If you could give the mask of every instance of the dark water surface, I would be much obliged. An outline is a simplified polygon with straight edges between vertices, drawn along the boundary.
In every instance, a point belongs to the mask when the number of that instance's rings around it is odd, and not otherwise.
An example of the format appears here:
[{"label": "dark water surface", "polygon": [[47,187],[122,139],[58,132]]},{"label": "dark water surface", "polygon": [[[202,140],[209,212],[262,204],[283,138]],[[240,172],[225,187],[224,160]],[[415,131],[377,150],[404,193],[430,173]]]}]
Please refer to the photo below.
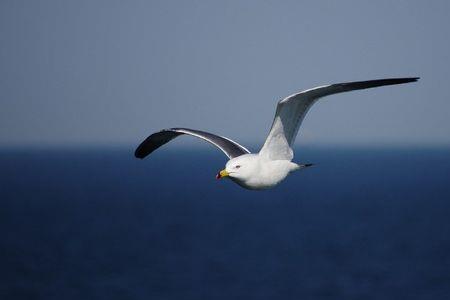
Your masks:
[{"label": "dark water surface", "polygon": [[176,150],[168,148],[143,161],[134,159],[131,151],[77,150],[0,151],[0,299],[450,299],[450,149],[444,149],[308,149],[297,152],[300,161],[316,163],[315,167],[295,173],[275,189],[261,192],[246,191],[229,181],[216,181],[214,175],[227,161],[221,153],[208,149],[200,151]]}]

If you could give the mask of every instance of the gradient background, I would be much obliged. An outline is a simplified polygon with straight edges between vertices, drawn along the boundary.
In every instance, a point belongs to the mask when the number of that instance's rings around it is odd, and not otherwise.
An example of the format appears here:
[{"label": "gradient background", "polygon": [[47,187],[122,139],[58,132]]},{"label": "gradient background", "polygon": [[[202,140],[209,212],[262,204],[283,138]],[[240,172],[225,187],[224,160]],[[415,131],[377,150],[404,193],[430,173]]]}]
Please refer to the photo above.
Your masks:
[{"label": "gradient background", "polygon": [[225,1],[1,1],[0,9],[0,146],[40,146],[133,145],[152,132],[163,128],[181,126],[207,130],[256,146],[261,145],[271,125],[276,103],[281,98],[303,89],[329,83],[390,77],[421,76],[420,83],[335,96],[320,102],[311,110],[300,132],[299,144],[331,144],[446,145],[450,143],[450,105],[446,89],[450,71],[450,5],[448,1]]},{"label": "gradient background", "polygon": [[[78,300],[83,299],[225,299],[356,299],[409,300],[450,299],[450,103],[447,92],[450,69],[450,1],[13,1],[1,0],[0,5],[0,299]],[[237,140],[254,151],[263,143],[272,121],[277,100],[295,92],[327,83],[420,75],[420,82],[332,96],[317,102],[304,121],[296,147],[294,161],[317,165],[292,174],[275,189],[259,192],[245,190],[227,180],[217,181],[214,177],[228,159],[216,148],[193,138],[180,138],[143,160],[134,159],[133,150],[147,135],[163,128],[181,126],[210,131]]]}]

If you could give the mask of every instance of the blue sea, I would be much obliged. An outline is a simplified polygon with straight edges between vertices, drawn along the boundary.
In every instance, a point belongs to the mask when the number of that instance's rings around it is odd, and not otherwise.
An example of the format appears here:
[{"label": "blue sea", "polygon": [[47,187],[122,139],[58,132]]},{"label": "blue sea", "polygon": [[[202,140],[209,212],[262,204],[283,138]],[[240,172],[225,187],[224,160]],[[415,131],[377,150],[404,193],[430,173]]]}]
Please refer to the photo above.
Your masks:
[{"label": "blue sea", "polygon": [[310,168],[294,173],[272,191],[246,191],[228,180],[216,180],[215,175],[227,160],[219,151],[205,147],[196,149],[166,147],[142,161],[133,157],[133,149],[1,150],[0,158],[0,299],[294,299],[450,299],[450,148],[444,148],[338,148],[324,147],[297,149],[295,162],[317,164]]}]

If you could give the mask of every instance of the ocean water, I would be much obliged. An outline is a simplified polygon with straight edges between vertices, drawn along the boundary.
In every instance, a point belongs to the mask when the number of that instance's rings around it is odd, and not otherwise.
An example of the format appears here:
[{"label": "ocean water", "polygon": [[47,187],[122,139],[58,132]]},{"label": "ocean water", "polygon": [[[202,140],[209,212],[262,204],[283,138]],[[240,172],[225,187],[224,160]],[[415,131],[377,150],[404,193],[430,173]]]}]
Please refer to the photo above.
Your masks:
[{"label": "ocean water", "polygon": [[133,158],[133,149],[49,150],[2,150],[0,154],[0,299],[366,299],[450,299],[450,149],[362,149],[308,148],[297,151],[297,161],[317,164],[313,167],[293,174],[275,189],[261,192],[247,191],[227,180],[217,181],[214,176],[227,160],[221,153],[210,149],[195,150],[167,148],[142,161]]}]

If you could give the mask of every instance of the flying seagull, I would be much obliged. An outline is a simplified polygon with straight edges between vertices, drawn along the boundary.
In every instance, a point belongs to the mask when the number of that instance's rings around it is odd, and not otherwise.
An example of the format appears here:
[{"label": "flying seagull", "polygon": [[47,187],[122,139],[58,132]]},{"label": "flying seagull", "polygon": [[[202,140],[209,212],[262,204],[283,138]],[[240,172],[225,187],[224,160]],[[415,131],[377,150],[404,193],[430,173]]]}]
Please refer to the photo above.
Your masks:
[{"label": "flying seagull", "polygon": [[154,133],[145,139],[138,147],[135,152],[135,156],[142,159],[158,148],[179,136],[185,134],[200,138],[212,144],[222,150],[229,159],[224,169],[216,175],[217,179],[227,177],[244,188],[255,190],[267,189],[275,186],[287,177],[288,173],[311,166],[313,164],[299,164],[292,162],[294,156],[292,148],[299,128],[307,112],[318,99],[329,95],[356,90],[382,86],[408,83],[418,81],[418,77],[413,78],[397,78],[341,83],[321,86],[299,92],[285,98],[278,102],[274,119],[267,138],[259,153],[251,153],[248,149],[234,141],[225,137],[212,134],[207,132],[185,128],[170,128]]}]

